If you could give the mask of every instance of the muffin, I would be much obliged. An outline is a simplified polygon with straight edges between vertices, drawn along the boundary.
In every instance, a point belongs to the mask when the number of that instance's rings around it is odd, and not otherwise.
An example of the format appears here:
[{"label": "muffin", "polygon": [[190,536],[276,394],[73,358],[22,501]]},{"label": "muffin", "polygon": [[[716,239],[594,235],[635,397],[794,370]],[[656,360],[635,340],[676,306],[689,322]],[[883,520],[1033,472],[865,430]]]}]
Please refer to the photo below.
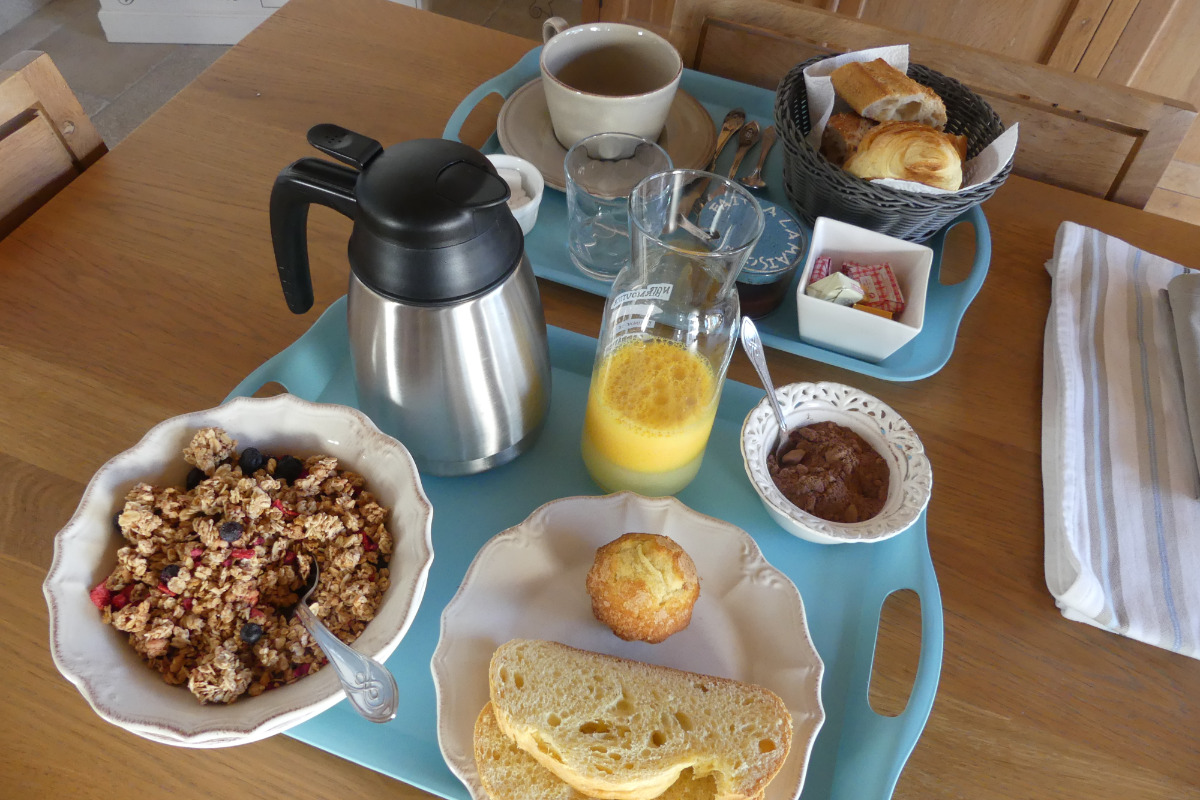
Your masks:
[{"label": "muffin", "polygon": [[628,533],[597,549],[594,563],[587,575],[586,584],[595,618],[608,625],[620,639],[658,643],[689,625],[694,604],[699,596],[699,581],[692,558],[674,541],[667,536],[645,533]]}]

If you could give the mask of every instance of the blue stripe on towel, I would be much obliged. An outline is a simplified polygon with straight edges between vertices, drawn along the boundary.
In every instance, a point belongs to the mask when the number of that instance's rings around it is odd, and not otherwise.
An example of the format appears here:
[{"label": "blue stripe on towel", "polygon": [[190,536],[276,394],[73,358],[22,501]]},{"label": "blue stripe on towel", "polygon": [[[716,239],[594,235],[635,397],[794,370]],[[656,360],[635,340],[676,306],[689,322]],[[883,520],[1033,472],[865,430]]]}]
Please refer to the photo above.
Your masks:
[{"label": "blue stripe on towel", "polygon": [[[1092,420],[1093,434],[1090,445],[1085,445],[1085,449],[1090,450],[1092,462],[1091,474],[1095,483],[1096,513],[1095,523],[1101,530],[1097,539],[1100,549],[1098,566],[1106,598],[1112,612],[1112,630],[1125,631],[1117,605],[1111,577],[1113,566],[1109,557],[1109,518],[1102,507],[1103,499],[1107,494],[1103,485],[1104,472],[1101,456],[1101,443],[1106,441],[1102,434],[1101,415],[1098,408],[1093,414],[1091,409],[1085,409],[1085,414]],[[1097,318],[1100,306],[1101,269],[1094,269],[1089,277],[1089,293],[1087,305],[1081,310],[1087,318],[1080,322],[1080,330],[1098,330]],[[1082,360],[1083,365],[1091,364],[1097,365],[1090,370],[1091,386],[1091,398],[1102,398],[1106,387],[1100,381],[1099,356],[1099,347],[1094,337],[1083,337],[1082,346],[1091,349]],[[1092,230],[1092,243],[1097,259],[1104,259],[1104,269],[1108,268],[1104,250],[1104,240],[1098,230]]]},{"label": "blue stripe on towel", "polygon": [[[1151,473],[1149,484],[1152,489],[1156,540],[1158,547],[1164,597],[1174,636],[1174,649],[1178,651],[1182,644],[1181,626],[1175,606],[1166,549],[1163,516],[1163,507],[1158,470],[1158,458],[1155,434],[1155,418],[1150,404],[1151,392],[1149,370],[1149,357],[1145,333],[1144,300],[1146,293],[1138,291],[1136,295],[1136,321],[1143,395],[1147,399],[1145,422],[1148,434],[1149,460]],[[1141,285],[1141,251],[1134,249],[1133,280],[1135,285]]]}]

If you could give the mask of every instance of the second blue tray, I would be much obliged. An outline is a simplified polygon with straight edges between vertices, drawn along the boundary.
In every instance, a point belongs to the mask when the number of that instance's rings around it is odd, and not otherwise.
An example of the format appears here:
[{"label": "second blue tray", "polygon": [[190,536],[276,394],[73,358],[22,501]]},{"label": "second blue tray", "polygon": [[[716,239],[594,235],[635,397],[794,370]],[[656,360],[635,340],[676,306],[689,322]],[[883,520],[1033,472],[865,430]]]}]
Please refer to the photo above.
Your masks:
[{"label": "second blue tray", "polygon": [[[688,507],[739,526],[755,539],[768,561],[794,581],[803,598],[811,636],[825,666],[821,695],[827,718],[814,746],[801,800],[887,800],[929,716],[939,680],[943,647],[943,608],[927,541],[925,513],[906,533],[876,544],[823,546],[798,539],[780,529],[767,514],[745,474],[739,447],[741,425],[748,412],[764,395],[760,388],[727,380],[702,467],[695,480],[677,496]],[[467,791],[446,766],[438,746],[436,696],[429,664],[439,638],[441,613],[456,591],[477,551],[490,537],[521,522],[540,505],[557,498],[598,493],[578,452],[596,339],[550,327],[552,386],[550,414],[535,447],[510,463],[479,475],[451,478],[420,476],[433,508],[434,559],[422,603],[410,629],[387,663],[403,690],[397,719],[381,726],[365,721],[344,701],[287,732],[302,741],[451,800],[469,800]],[[306,400],[358,406],[346,325],[346,300],[335,302],[300,339],[261,366],[232,391],[230,397],[250,395],[274,381]],[[894,718],[875,714],[868,701],[881,609],[890,593],[910,588],[920,597],[920,656],[906,710]]]},{"label": "second blue tray", "polygon": [[[950,359],[961,319],[982,286],[991,260],[990,230],[980,206],[974,206],[925,242],[934,252],[923,331],[884,361],[875,363],[799,341],[796,302],[785,302],[779,309],[756,322],[765,343],[774,348],[870,376],[895,381],[912,381],[938,372]],[[566,201],[563,193],[547,186],[535,226],[525,241],[526,249],[537,276],[606,297],[610,285],[584,275],[572,265],[566,250]],[[692,70],[685,70],[680,86],[698,100],[710,114],[716,127],[730,109],[740,107],[763,127],[774,123],[774,92]],[[470,112],[487,96],[494,93],[505,98],[539,74],[538,60],[541,48],[533,48],[516,65],[473,90],[451,115],[442,136],[456,140]],[[972,225],[975,237],[975,258],[969,275],[956,284],[943,284],[939,278],[946,232],[962,222]],[[782,145],[777,145],[769,155],[763,170],[769,185],[767,197],[785,208],[791,207],[782,187]],[[493,135],[483,148],[485,152],[501,152],[497,137]],[[727,147],[717,171],[726,171],[734,148]]]}]

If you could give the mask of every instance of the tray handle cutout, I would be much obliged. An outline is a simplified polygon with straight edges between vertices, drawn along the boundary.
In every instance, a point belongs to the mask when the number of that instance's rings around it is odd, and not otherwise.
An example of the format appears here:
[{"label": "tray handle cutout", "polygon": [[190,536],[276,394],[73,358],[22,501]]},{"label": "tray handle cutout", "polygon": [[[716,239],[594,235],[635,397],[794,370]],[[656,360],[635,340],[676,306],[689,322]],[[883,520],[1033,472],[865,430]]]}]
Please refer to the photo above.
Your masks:
[{"label": "tray handle cutout", "polygon": [[[319,400],[329,382],[331,376],[336,374],[344,359],[344,337],[305,335],[259,366],[230,392],[224,401],[241,396],[253,396],[269,383],[278,383],[289,393],[306,399]],[[347,300],[345,294],[325,309],[312,329],[323,329],[345,318]]]},{"label": "tray handle cutout", "polygon": [[[896,717],[905,711],[913,688],[922,637],[920,625],[920,596],[912,589],[899,589],[885,596],[881,610],[872,670],[868,688],[868,700],[873,711],[881,716]],[[916,632],[915,640],[908,636],[909,630]]]},{"label": "tray handle cutout", "polygon": [[[934,270],[930,277],[931,284],[928,295],[928,302],[937,306],[937,313],[946,315],[947,319],[960,320],[982,287],[991,261],[991,241],[990,230],[980,206],[976,205],[959,216],[938,232],[929,244],[935,249]],[[942,271],[945,266],[945,249],[947,236],[951,230],[964,223],[970,225],[974,233],[974,258],[969,271],[965,277],[949,284],[943,280]],[[955,251],[961,243],[961,237],[955,236]],[[962,273],[952,265],[948,273]],[[956,252],[954,261],[962,261],[962,255]],[[926,308],[927,317],[932,309]]]},{"label": "tray handle cutout", "polygon": [[442,135],[443,138],[459,141],[463,125],[480,102],[489,95],[495,93],[505,99],[539,73],[540,46],[526,53],[512,68],[489,80],[472,90],[457,107],[447,122]]}]

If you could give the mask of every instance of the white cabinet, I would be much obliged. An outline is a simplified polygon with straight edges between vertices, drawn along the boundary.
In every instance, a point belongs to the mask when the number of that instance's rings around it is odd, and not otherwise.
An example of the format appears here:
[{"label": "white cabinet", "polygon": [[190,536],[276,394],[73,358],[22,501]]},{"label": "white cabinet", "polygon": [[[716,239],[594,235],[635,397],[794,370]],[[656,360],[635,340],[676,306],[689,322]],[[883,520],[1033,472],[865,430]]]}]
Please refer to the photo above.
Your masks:
[{"label": "white cabinet", "polygon": [[[99,20],[109,42],[123,42],[202,44],[234,44],[286,2],[286,0],[100,0]],[[422,9],[425,0],[391,0]],[[336,8],[337,0],[327,0],[332,8]]]}]

